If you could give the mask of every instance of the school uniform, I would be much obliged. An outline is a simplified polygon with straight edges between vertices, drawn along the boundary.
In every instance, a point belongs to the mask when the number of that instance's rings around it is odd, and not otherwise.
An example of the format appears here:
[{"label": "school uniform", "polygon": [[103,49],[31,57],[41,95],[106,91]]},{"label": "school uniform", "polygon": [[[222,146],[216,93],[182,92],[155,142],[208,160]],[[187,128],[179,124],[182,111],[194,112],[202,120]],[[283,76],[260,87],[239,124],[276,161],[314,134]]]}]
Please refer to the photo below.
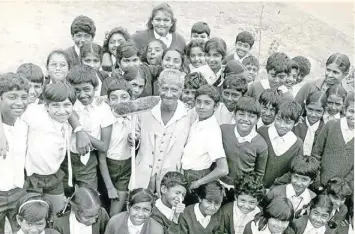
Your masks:
[{"label": "school uniform", "polygon": [[65,51],[69,57],[70,67],[77,66],[75,65],[79,65],[81,64],[80,57],[80,48],[79,48],[75,45],[70,47]]},{"label": "school uniform", "polygon": [[353,189],[354,173],[353,175],[354,157],[354,131],[349,129],[345,116],[339,120],[332,120],[325,124],[320,133],[314,146],[312,151],[312,155],[319,159],[321,163],[320,176],[321,183],[324,187],[330,179],[336,176],[343,178],[347,181]]},{"label": "school uniform", "polygon": [[103,96],[103,89],[104,89],[103,85],[105,80],[109,78],[110,78],[108,73],[102,70],[101,70],[96,73],[98,80],[98,86],[96,88],[97,90],[95,92],[95,96],[100,97],[98,96]]},{"label": "school uniform", "polygon": [[336,115],[330,115],[326,110],[322,118],[323,122],[326,123],[330,121],[331,120],[337,120],[341,119],[341,117],[340,113],[334,114]]},{"label": "school uniform", "polygon": [[[254,98],[258,101],[262,93],[267,89],[271,89],[270,84],[268,79],[262,79],[262,80],[255,82],[249,86],[248,91],[247,91],[246,95]],[[283,85],[276,89],[282,94],[284,101],[285,99],[290,100],[294,100],[294,98],[292,94],[286,87],[286,86]]]},{"label": "school uniform", "polygon": [[158,199],[155,203],[154,208],[153,206],[151,218],[155,220],[157,222],[163,227],[164,231],[164,233],[178,233],[177,230],[177,225],[174,224],[172,220],[173,219],[174,211],[174,210],[166,206],[162,203],[161,199]]},{"label": "school uniform", "polygon": [[[76,102],[73,109],[75,110],[79,117],[80,123],[83,128],[88,134],[97,139],[101,139],[101,129],[112,125],[115,121],[113,114],[109,106],[105,103],[97,104],[94,100],[91,104],[85,106],[79,101]],[[80,157],[76,148],[76,135],[72,134],[70,143],[71,159],[73,171],[73,179],[79,186],[90,187],[96,190],[97,188],[97,167],[98,163],[97,156],[97,150],[93,150],[85,155]]]},{"label": "school uniform", "polygon": [[[266,225],[263,229],[259,231],[259,229],[258,222],[255,222],[254,220],[250,222],[246,225],[246,226],[244,230],[243,234],[271,234],[270,230],[269,229],[267,223]],[[293,234],[293,230],[288,226],[282,233],[283,234]]]},{"label": "school uniform", "polygon": [[258,123],[257,121],[256,128],[257,130],[263,126],[269,127],[272,123],[267,125],[266,126],[262,120],[262,118],[259,118]]},{"label": "school uniform", "polygon": [[[60,234],[59,232],[55,230],[50,228],[47,228],[42,232],[39,234]],[[25,233],[21,230],[18,230],[20,231],[13,233],[16,234],[23,234]]]},{"label": "school uniform", "polygon": [[271,186],[275,179],[283,175],[290,170],[291,162],[294,156],[303,155],[303,141],[299,138],[291,131],[280,137],[277,132],[274,123],[269,127],[261,127],[258,132],[265,140],[268,146],[268,158],[265,169],[265,173],[263,181],[265,187],[267,188]]},{"label": "school uniform", "polygon": [[215,118],[216,118],[219,125],[228,124],[235,124],[235,115],[233,111],[231,112],[228,110],[224,103],[219,103],[219,104],[215,112],[214,113]]},{"label": "school uniform", "polygon": [[298,196],[297,196],[291,183],[290,183],[286,185],[280,185],[275,187],[268,192],[265,198],[265,201],[270,201],[275,198],[278,197],[285,197],[289,199],[292,202],[295,213],[296,212],[303,209],[305,207],[310,203],[312,199],[316,197],[316,196],[317,195],[307,188],[306,188],[304,192]]},{"label": "school uniform", "polygon": [[163,228],[160,224],[153,219],[149,217],[148,219],[143,225],[136,227],[132,224],[130,220],[129,215],[127,212],[121,212],[111,218],[106,228],[105,234],[158,234],[162,234],[164,233]]},{"label": "school uniform", "polygon": [[333,230],[330,229],[328,225],[323,226],[319,228],[315,228],[309,220],[309,216],[308,215],[304,215],[298,219],[294,219],[290,224],[290,228],[294,231],[295,234],[329,234],[333,233]]},{"label": "school uniform", "polygon": [[243,60],[250,55],[249,53],[245,56],[242,58],[239,57],[235,51],[234,53],[227,56],[225,58],[223,61],[223,64],[225,64],[232,60],[236,60],[238,62],[242,64]]},{"label": "school uniform", "polygon": [[236,128],[236,125],[227,124],[221,126],[223,146],[227,157],[227,161],[229,170],[229,174],[221,179],[221,181],[229,185],[233,185],[235,179],[239,178],[245,173],[253,171],[258,175],[262,177],[264,176],[266,163],[268,158],[268,146],[264,138],[260,135],[253,129],[247,136],[243,137],[240,136]]},{"label": "school uniform", "polygon": [[139,115],[139,119],[141,124],[141,130],[140,147],[136,159],[136,178],[135,185],[131,184],[130,189],[135,188],[154,188],[161,180],[166,173],[170,171],[181,171],[181,159],[191,126],[196,117],[192,112],[188,112],[182,102],[178,100],[176,109],[173,116],[168,123],[164,124],[161,117],[161,101],[149,111],[144,112]]},{"label": "school uniform", "polygon": [[72,129],[68,122],[61,123],[56,121],[50,116],[43,103],[40,105],[30,105],[21,117],[28,125],[28,144],[26,158],[26,163],[25,167],[27,176],[27,181],[29,185],[28,191],[33,192],[44,193],[54,195],[58,195],[64,193],[63,178],[65,174],[60,168],[61,163],[64,161],[69,145],[69,140]]},{"label": "school uniform", "polygon": [[180,215],[179,220],[178,228],[178,232],[175,232],[180,234],[199,233],[209,234],[220,233],[222,218],[222,214],[220,209],[214,215],[205,217],[201,212],[199,207],[199,203],[196,203],[185,208],[184,213]]},{"label": "school uniform", "polygon": [[86,225],[79,222],[76,218],[74,213],[70,211],[65,213],[63,216],[54,219],[53,228],[62,234],[74,234],[78,233],[93,234],[104,234],[105,230],[110,218],[104,208],[100,208],[99,210],[98,217],[95,223],[90,226],[86,226]]},{"label": "school uniform", "polygon": [[317,138],[324,124],[323,121],[320,120],[312,125],[311,126],[308,120],[308,117],[305,117],[301,122],[294,126],[293,131],[297,137],[299,137],[303,142],[303,149],[304,155],[311,155],[312,149],[314,146]]},{"label": "school uniform", "polygon": [[223,217],[222,222],[223,226],[222,231],[227,234],[242,234],[247,224],[254,219],[255,215],[261,212],[261,210],[257,206],[254,210],[247,214],[243,214],[238,207],[236,201],[224,205],[221,209],[221,210]]},{"label": "school uniform", "polygon": [[0,162],[0,233],[4,233],[5,217],[7,217],[14,232],[20,229],[19,228],[16,220],[16,216],[18,207],[19,199],[23,197],[26,193],[25,176],[24,172],[26,152],[28,127],[25,122],[18,118],[12,127],[4,123],[3,124],[4,133],[8,143],[9,149],[5,158],[1,157]]},{"label": "school uniform", "polygon": [[321,78],[304,84],[297,93],[295,100],[296,101],[304,107],[305,105],[305,103],[310,94],[316,91],[320,91],[324,92],[329,88],[325,82],[325,78]]}]

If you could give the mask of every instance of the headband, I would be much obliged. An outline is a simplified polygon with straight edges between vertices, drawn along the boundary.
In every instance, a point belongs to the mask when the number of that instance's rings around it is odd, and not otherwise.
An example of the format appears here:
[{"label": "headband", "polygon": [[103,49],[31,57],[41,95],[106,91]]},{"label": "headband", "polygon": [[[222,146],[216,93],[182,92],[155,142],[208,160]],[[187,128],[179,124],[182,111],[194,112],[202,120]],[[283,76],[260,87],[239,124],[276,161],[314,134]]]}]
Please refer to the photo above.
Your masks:
[{"label": "headband", "polygon": [[49,209],[49,204],[46,202],[42,200],[30,200],[25,202],[19,207],[18,213],[20,213],[21,210],[25,205],[38,202],[39,203],[45,204]]}]

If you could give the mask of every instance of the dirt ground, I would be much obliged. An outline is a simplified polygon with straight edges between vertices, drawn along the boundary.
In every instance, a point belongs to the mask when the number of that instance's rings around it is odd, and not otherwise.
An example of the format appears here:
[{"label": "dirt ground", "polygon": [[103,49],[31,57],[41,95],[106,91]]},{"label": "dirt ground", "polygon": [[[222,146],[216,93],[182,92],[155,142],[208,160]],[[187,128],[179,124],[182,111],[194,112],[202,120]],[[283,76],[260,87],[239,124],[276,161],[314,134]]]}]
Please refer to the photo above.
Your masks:
[{"label": "dirt ground", "polygon": [[[169,2],[173,9],[177,20],[177,29],[188,41],[190,34],[190,28],[196,21],[205,21],[211,26],[212,36],[223,37],[232,52],[235,37],[241,30],[251,30],[256,36],[256,41],[251,52],[260,58],[261,65],[266,61],[271,42],[275,40],[280,43],[279,51],[286,52],[290,57],[301,55],[308,57],[312,64],[312,71],[308,79],[314,79],[323,76],[325,61],[332,52],[341,52],[347,54],[354,63],[354,7],[352,3],[258,3],[204,2],[178,2]],[[102,44],[105,32],[116,26],[123,26],[133,33],[137,30],[144,29],[151,9],[160,2],[115,1],[96,1],[51,2],[47,1],[25,2],[0,2],[0,73],[14,71],[22,62],[32,62],[38,64],[45,70],[45,61],[47,56],[52,50],[71,46],[70,24],[75,17],[81,14],[89,16],[95,21],[97,28],[95,42]],[[262,17],[260,17],[262,5],[264,5]],[[261,41],[259,40],[261,30]]]}]

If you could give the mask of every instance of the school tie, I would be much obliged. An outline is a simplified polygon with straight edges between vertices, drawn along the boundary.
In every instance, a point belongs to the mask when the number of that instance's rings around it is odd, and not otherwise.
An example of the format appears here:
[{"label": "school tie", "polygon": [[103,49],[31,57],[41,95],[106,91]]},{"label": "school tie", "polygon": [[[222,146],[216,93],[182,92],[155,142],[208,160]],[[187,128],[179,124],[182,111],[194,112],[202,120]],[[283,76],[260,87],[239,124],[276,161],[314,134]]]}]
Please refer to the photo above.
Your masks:
[{"label": "school tie", "polygon": [[290,199],[293,205],[295,211],[297,211],[300,207],[300,205],[303,199],[301,196],[298,197],[295,195],[290,198],[292,199]]}]

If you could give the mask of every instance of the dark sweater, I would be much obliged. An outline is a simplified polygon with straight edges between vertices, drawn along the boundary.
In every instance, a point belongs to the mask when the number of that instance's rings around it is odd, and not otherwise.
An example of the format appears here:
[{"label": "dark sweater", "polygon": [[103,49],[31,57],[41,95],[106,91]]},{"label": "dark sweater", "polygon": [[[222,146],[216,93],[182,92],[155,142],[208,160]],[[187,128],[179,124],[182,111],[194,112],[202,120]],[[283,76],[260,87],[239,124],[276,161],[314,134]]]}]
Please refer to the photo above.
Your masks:
[{"label": "dark sweater", "polygon": [[[92,225],[92,234],[104,234],[106,226],[109,220],[109,217],[107,213],[104,208],[100,208],[98,218],[96,222]],[[63,216],[58,218],[54,220],[53,227],[53,229],[57,230],[59,233],[64,234],[70,234],[70,226],[69,221],[70,213],[72,212],[68,212],[63,215]]]},{"label": "dark sweater", "polygon": [[152,212],[151,218],[152,218],[162,226],[165,234],[173,234],[178,232],[178,225],[175,224],[170,220],[162,213],[160,211],[156,206],[154,206]]},{"label": "dark sweater", "polygon": [[80,58],[78,54],[76,53],[75,48],[76,47],[73,46],[69,47],[66,51],[69,57],[70,67],[71,67],[81,64]]},{"label": "dark sweater", "polygon": [[265,168],[268,156],[268,147],[264,139],[258,134],[254,137],[250,143],[248,142],[238,143],[235,133],[235,124],[226,124],[221,126],[223,146],[226,154],[229,170],[229,174],[221,179],[224,182],[230,185],[234,184],[233,183],[234,179],[238,178],[247,172],[254,171],[260,176],[264,176]]},{"label": "dark sweater", "polygon": [[[136,43],[140,50],[142,50],[142,51],[146,48],[150,41],[156,39],[154,33],[153,29],[145,29],[147,30],[138,31],[132,36],[132,40]],[[183,53],[186,45],[186,42],[184,38],[179,33],[175,32],[173,33],[172,34],[172,41],[170,47],[167,49],[176,49]]]},{"label": "dark sweater", "polygon": [[268,159],[266,164],[265,173],[263,181],[266,188],[269,188],[273,183],[275,179],[283,175],[289,171],[291,162],[294,156],[303,155],[303,143],[301,139],[297,138],[296,142],[283,154],[279,156],[276,155],[272,146],[268,132],[268,127],[264,126],[258,129],[258,133],[264,138],[268,146]]},{"label": "dark sweater", "polygon": [[341,131],[340,124],[340,120],[331,120],[325,124],[318,137],[314,147],[313,146],[312,155],[320,159],[321,163],[320,177],[322,185],[326,185],[327,182],[332,178],[337,176],[345,179],[353,189],[353,184],[354,176],[353,172],[354,160],[354,138],[346,144]]}]

